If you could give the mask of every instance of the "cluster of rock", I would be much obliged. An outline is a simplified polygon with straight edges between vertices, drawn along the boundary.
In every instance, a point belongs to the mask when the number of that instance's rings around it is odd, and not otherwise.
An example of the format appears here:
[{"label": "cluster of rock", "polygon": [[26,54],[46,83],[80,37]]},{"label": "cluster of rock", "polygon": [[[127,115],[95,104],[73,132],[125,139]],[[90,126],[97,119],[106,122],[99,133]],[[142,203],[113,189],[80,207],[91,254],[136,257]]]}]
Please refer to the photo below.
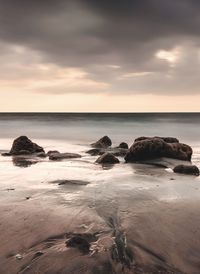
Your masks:
[{"label": "cluster of rock", "polygon": [[[137,138],[128,150],[128,144],[122,142],[118,147],[114,148],[110,148],[112,141],[108,136],[105,136],[92,145],[96,149],[92,149],[86,152],[94,156],[101,155],[96,161],[96,163],[103,164],[114,164],[119,163],[119,159],[115,156],[124,156],[125,162],[128,163],[141,163],[148,162],[152,164],[154,162],[151,160],[157,160],[156,165],[159,165],[159,160],[163,158],[167,158],[185,161],[185,164],[175,166],[173,169],[175,173],[188,174],[199,176],[199,171],[198,167],[191,164],[191,158],[193,153],[192,148],[188,145],[179,142],[178,138],[170,137],[157,137],[159,136],[151,137],[141,137]],[[163,165],[162,162],[160,165]]]},{"label": "cluster of rock", "polygon": [[[174,172],[177,173],[199,175],[199,168],[191,164],[191,158],[193,153],[192,148],[188,145],[180,143],[178,139],[171,137],[140,137],[136,139],[130,148],[129,148],[127,143],[123,142],[116,147],[112,147],[112,141],[108,136],[104,136],[96,142],[91,144],[93,148],[85,152],[93,156],[100,156],[96,161],[96,163],[105,165],[110,164],[114,164],[121,163],[117,157],[124,157],[126,163],[148,163],[153,164],[152,160],[156,162],[157,166],[159,163],[159,159],[165,158],[172,159],[180,160],[185,162],[185,164],[178,165],[173,167]],[[3,153],[2,156],[20,156],[33,155],[37,157],[49,157],[49,160],[56,161],[64,159],[80,158],[82,155],[75,153],[61,153],[58,151],[50,151],[45,154],[44,148],[33,142],[26,136],[21,136],[15,139],[9,153]]]},{"label": "cluster of rock", "polygon": [[11,146],[10,152],[6,153],[2,153],[2,156],[23,156],[30,155],[38,157],[49,157],[50,160],[58,160],[75,158],[79,158],[82,156],[76,153],[61,153],[58,151],[49,151],[46,153],[45,154],[44,148],[33,142],[26,136],[20,136],[13,141],[12,148]]}]

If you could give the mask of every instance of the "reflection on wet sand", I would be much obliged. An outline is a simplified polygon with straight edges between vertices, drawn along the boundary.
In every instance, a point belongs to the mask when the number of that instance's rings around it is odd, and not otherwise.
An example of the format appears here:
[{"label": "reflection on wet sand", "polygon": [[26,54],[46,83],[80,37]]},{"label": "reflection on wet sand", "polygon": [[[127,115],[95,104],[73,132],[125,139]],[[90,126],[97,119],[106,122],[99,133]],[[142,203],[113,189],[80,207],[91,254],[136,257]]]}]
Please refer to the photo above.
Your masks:
[{"label": "reflection on wet sand", "polygon": [[29,167],[34,164],[36,164],[39,162],[35,159],[33,159],[17,156],[13,156],[12,159],[13,165],[16,166],[20,167],[25,168]]}]

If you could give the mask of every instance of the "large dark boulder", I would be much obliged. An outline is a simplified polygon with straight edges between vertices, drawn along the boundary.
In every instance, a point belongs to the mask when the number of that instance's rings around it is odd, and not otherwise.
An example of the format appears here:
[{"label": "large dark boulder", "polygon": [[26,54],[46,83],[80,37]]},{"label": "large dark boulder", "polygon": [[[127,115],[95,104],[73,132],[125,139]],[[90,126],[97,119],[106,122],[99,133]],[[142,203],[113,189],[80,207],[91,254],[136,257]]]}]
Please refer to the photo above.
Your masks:
[{"label": "large dark boulder", "polygon": [[143,137],[136,138],[134,142],[146,140],[148,140],[152,139],[157,138],[161,139],[167,143],[177,143],[180,141],[176,138],[172,137],[156,137],[158,136],[152,137],[147,137],[141,136]]},{"label": "large dark boulder", "polygon": [[98,148],[107,148],[112,145],[112,141],[111,140],[108,136],[105,136],[103,137],[96,142],[90,145],[93,147]]},{"label": "large dark boulder", "polygon": [[44,149],[40,146],[35,143],[34,143],[26,136],[21,136],[14,140],[11,150],[10,151],[11,156],[12,155],[33,154],[33,153],[44,152]]},{"label": "large dark boulder", "polygon": [[177,166],[172,170],[176,173],[184,174],[188,175],[192,175],[199,176],[200,171],[199,170],[197,166],[193,165],[179,165]]},{"label": "large dark boulder", "polygon": [[105,153],[99,157],[96,161],[96,163],[101,164],[115,164],[119,163],[118,157],[117,159],[112,153]]},{"label": "large dark boulder", "polygon": [[150,138],[134,142],[134,144],[130,147],[129,151],[125,157],[125,161],[128,162],[135,162],[150,159],[152,159],[164,157],[182,160],[185,161],[190,161],[191,159],[192,153],[192,149],[190,146],[176,142],[172,143],[168,143],[163,140],[163,138],[155,137],[154,138]]}]

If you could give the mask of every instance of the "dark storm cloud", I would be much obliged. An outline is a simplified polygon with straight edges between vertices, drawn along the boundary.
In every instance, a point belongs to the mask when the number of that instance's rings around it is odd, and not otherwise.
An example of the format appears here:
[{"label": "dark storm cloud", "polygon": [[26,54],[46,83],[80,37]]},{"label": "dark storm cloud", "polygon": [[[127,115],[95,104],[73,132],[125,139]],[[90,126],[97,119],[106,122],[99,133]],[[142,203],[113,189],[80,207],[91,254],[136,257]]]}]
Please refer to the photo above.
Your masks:
[{"label": "dark storm cloud", "polygon": [[[55,63],[61,66],[71,66],[80,67],[90,73],[92,78],[104,80],[114,86],[117,85],[119,89],[125,89],[131,90],[132,84],[137,84],[131,79],[118,82],[116,79],[125,74],[132,72],[142,71],[161,72],[166,73],[169,69],[168,63],[155,57],[155,53],[160,49],[169,50],[177,46],[183,45],[189,41],[193,41],[192,47],[199,48],[200,24],[200,0],[194,0],[75,0],[0,0],[0,41],[3,42],[16,44],[25,46],[38,51],[45,61]],[[162,77],[156,80],[149,77],[146,82],[151,84],[150,90],[156,90],[160,88],[158,83],[164,78]],[[189,64],[182,62],[183,67],[178,69],[180,72],[189,73],[186,69]],[[181,76],[174,71],[173,77],[177,78],[180,82]],[[120,69],[113,69],[107,65],[119,65]],[[141,92],[146,89],[136,85]],[[175,81],[173,85],[179,90]],[[191,57],[187,57],[189,63]],[[157,82],[158,86],[154,89]],[[195,77],[195,84],[197,81]]]}]

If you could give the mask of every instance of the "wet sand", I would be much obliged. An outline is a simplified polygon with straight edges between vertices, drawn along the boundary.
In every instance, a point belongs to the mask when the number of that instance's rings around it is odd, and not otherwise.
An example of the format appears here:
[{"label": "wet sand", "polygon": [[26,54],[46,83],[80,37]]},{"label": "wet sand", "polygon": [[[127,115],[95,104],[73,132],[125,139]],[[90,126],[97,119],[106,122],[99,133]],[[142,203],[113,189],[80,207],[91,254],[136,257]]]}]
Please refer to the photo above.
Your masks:
[{"label": "wet sand", "polygon": [[[83,155],[82,159],[66,160],[54,162],[43,159],[36,163],[25,167],[16,164],[11,157],[0,157],[0,164],[0,265],[0,273],[8,274],[25,273],[29,274],[86,273],[102,274],[123,273],[149,274],[154,273],[177,273],[198,274],[200,267],[200,194],[199,179],[192,176],[177,175],[166,169],[142,164],[126,164],[122,162],[115,166],[103,169],[100,165],[93,164],[96,158],[85,154],[87,147],[81,146],[73,146],[69,152],[77,152]],[[86,253],[76,247],[66,246],[66,241],[78,234],[88,241],[91,249]],[[76,180],[71,183],[59,184],[57,180]]]}]

